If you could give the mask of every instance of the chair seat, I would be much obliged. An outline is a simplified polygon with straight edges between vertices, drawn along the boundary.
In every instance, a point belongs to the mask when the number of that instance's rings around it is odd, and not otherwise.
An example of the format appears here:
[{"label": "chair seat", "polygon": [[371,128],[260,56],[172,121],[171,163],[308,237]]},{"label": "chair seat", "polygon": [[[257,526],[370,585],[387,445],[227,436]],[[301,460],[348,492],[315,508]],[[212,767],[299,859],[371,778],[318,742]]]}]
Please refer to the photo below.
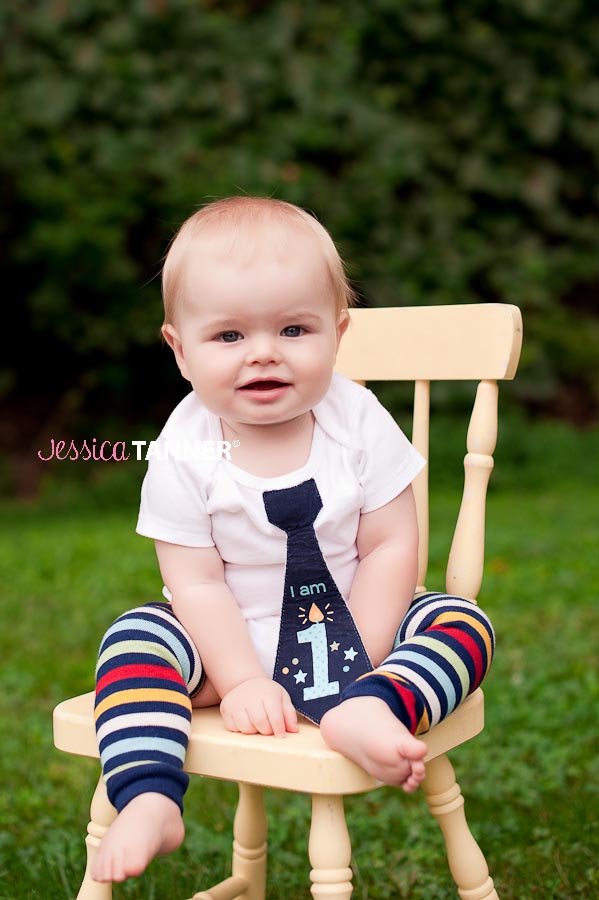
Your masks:
[{"label": "chair seat", "polygon": [[[358,766],[325,745],[317,726],[300,717],[298,734],[289,734],[283,739],[259,735],[245,735],[228,731],[223,724],[218,707],[193,710],[191,736],[184,767],[189,773],[233,781],[314,794],[354,794],[370,790],[381,785]],[[54,710],[54,744],[61,751],[95,758],[99,757],[93,718],[94,693],[90,692],[62,702]],[[479,689],[450,716],[422,738],[428,745],[427,762],[476,736],[484,727],[483,692]]]}]

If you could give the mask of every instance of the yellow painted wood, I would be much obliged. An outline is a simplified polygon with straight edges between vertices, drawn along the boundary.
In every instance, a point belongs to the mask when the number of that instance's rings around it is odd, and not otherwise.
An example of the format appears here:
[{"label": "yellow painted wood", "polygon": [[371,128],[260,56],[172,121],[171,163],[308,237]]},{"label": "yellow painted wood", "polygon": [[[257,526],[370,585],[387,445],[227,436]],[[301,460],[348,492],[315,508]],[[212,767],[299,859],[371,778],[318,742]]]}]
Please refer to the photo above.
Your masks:
[{"label": "yellow painted wood", "polygon": [[90,821],[87,829],[88,833],[85,840],[87,851],[87,860],[84,878],[77,896],[77,900],[112,900],[112,885],[93,881],[91,877],[91,871],[97,849],[104,835],[116,817],[117,813],[115,808],[111,805],[108,799],[103,779],[100,777],[92,799],[90,811]]},{"label": "yellow painted wood", "polygon": [[[283,739],[260,735],[245,735],[228,731],[224,725],[217,707],[193,710],[190,741],[184,768],[188,773],[273,788],[283,788],[308,794],[357,794],[377,788],[379,783],[355,764],[326,746],[316,725],[300,717],[298,734],[289,734]],[[94,693],[90,692],[62,702],[54,710],[54,743],[59,750],[99,759],[93,716]],[[479,688],[449,717],[422,737],[429,749],[426,759],[432,759],[476,735],[483,729],[483,693]],[[290,778],[289,771],[294,771],[294,778]]]},{"label": "yellow painted wood", "polygon": [[191,900],[243,900],[247,895],[244,893],[247,887],[245,880],[237,877],[231,876],[208,890],[194,894]]},{"label": "yellow painted wood", "polygon": [[[430,383],[440,379],[479,381],[466,444],[464,491],[447,568],[447,590],[475,600],[483,574],[486,493],[497,435],[497,381],[514,377],[521,347],[522,323],[518,308],[498,303],[460,306],[362,310],[351,310],[352,323],[341,344],[337,370],[356,380],[408,379],[415,382],[413,440],[420,452],[428,459]],[[266,850],[267,832],[262,793],[265,786],[312,794],[313,810],[309,846],[313,900],[348,900],[352,896],[351,847],[343,810],[343,796],[372,790],[380,786],[371,776],[324,744],[318,728],[302,718],[298,734],[288,734],[283,740],[265,736],[235,734],[225,729],[218,708],[194,710],[185,768],[191,774],[239,782],[240,798],[234,826],[232,877],[194,896],[193,900],[264,900],[266,893]],[[446,719],[422,738],[427,744],[425,792],[432,814],[437,818],[445,838],[449,864],[462,900],[498,900],[483,856],[466,824],[463,800],[446,753],[480,733],[484,724],[483,692],[479,689]],[[93,693],[63,701],[54,711],[54,740],[58,750],[98,758],[93,715]],[[92,883],[89,872],[95,849],[115,815],[100,781],[93,800],[87,840],[88,866],[77,900],[112,900],[111,886]],[[428,554],[428,475],[426,471],[414,483],[420,532],[419,585],[425,584]]]},{"label": "yellow painted wood", "polygon": [[310,877],[312,882],[311,893],[315,900],[349,900],[352,893],[352,871],[350,867],[351,855],[351,844],[345,818],[342,795],[312,795],[312,816],[309,841],[309,855],[312,866]]},{"label": "yellow painted wood", "polygon": [[519,308],[506,304],[467,304],[433,307],[406,307],[351,310],[351,323],[341,343],[336,370],[352,379],[375,380],[449,380],[512,379],[516,372],[522,341],[522,322]]},{"label": "yellow painted wood", "polygon": [[460,896],[464,900],[499,900],[483,854],[468,828],[464,812],[464,801],[451,764],[445,755],[441,755],[427,765],[427,772],[423,787],[430,811],[437,820],[445,839],[449,866]]},{"label": "yellow painted wood", "polygon": [[467,454],[464,461],[465,475],[463,496],[448,562],[446,577],[447,591],[472,600],[476,599],[482,582],[484,559],[486,492],[494,462],[493,455],[497,439],[498,417],[498,387],[496,382],[486,380],[479,383],[467,437]]},{"label": "yellow painted wood", "polygon": [[[419,536],[417,592],[423,592],[425,588],[428,564],[429,528],[429,469],[428,464],[419,474],[412,484],[416,505]],[[429,456],[430,388],[430,381],[415,381],[412,439],[412,443],[415,447],[428,462]]]},{"label": "yellow painted wood", "polygon": [[243,894],[243,900],[265,900],[266,886],[267,842],[267,823],[262,786],[239,782],[239,799],[235,817],[233,831],[234,835],[232,869],[233,875],[241,878],[249,885]]}]

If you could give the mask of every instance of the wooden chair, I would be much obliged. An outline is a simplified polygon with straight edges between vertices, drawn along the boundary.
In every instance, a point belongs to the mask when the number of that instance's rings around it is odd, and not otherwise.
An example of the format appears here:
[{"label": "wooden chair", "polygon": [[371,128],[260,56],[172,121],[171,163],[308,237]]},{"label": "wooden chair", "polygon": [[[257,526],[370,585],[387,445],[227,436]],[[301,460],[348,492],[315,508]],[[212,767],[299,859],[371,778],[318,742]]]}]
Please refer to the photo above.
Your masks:
[{"label": "wooden chair", "polygon": [[[336,369],[355,380],[407,380],[416,382],[412,442],[428,458],[429,389],[431,380],[479,380],[467,438],[464,491],[447,568],[446,591],[475,600],[480,587],[483,570],[486,489],[491,471],[497,432],[497,379],[513,379],[518,364],[522,334],[521,317],[517,307],[499,304],[358,310],[351,311],[352,324],[342,342]],[[349,900],[352,893],[351,847],[344,814],[343,795],[369,791],[381,785],[354,764],[325,746],[317,727],[306,721],[283,741],[270,737],[230,733],[223,727],[218,708],[194,710],[191,738],[184,769],[189,773],[239,782],[239,802],[234,823],[232,876],[216,886],[194,895],[193,900],[264,900],[266,888],[267,825],[263,802],[264,786],[312,794],[312,817],[309,841],[311,892],[315,900]],[[448,862],[462,900],[498,900],[487,864],[466,823],[461,793],[446,752],[475,736],[483,727],[483,696],[480,688],[455,712],[423,737],[428,746],[424,789],[429,808],[440,824],[446,843]],[[59,749],[82,756],[99,757],[93,723],[93,693],[65,701],[54,710],[54,740]],[[93,798],[87,839],[87,870],[77,900],[111,900],[112,887],[91,881],[91,863],[101,838],[115,816],[101,778]],[[427,566],[428,530],[428,477],[426,468],[415,483],[420,534],[419,590],[424,589]]]}]

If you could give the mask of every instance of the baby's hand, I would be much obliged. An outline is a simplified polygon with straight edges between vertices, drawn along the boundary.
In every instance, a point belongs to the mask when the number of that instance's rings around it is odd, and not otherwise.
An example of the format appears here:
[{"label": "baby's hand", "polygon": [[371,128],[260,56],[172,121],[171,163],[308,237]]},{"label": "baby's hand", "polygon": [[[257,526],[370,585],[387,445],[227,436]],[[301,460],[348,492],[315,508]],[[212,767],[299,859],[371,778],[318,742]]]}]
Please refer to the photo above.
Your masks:
[{"label": "baby's hand", "polygon": [[220,703],[220,710],[224,723],[230,731],[251,734],[275,735],[277,737],[284,737],[287,731],[298,732],[297,715],[287,692],[281,685],[266,677],[256,677],[241,683],[227,693]]}]

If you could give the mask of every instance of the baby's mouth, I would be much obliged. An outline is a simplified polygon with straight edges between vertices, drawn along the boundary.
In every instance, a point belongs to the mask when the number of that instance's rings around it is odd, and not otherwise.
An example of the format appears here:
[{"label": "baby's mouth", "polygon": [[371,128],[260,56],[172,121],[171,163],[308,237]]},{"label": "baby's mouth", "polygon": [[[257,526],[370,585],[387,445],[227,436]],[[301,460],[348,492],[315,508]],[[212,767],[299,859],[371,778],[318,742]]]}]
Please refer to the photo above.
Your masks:
[{"label": "baby's mouth", "polygon": [[242,386],[241,390],[245,390],[266,391],[288,386],[287,382],[272,380],[257,380],[243,386]]}]

